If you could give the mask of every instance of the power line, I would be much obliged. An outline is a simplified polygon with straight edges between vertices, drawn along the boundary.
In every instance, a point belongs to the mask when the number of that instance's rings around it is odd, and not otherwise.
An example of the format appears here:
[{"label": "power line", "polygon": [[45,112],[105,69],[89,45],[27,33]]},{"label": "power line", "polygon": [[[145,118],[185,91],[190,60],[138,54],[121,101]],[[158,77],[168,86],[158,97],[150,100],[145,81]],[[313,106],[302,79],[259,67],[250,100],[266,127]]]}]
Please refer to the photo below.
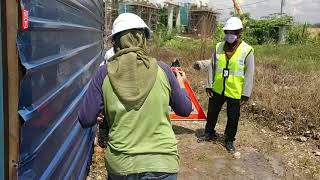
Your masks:
[{"label": "power line", "polygon": [[[279,12],[279,9],[274,7],[271,9],[269,7],[268,11],[275,11],[275,13]],[[243,8],[244,10],[249,9],[258,8],[256,7],[251,6],[247,6]]]},{"label": "power line", "polygon": [[[241,5],[239,6],[244,7],[245,7],[257,4],[262,3],[270,0],[260,0],[262,1],[258,1],[253,3],[249,3]],[[228,7],[230,8],[219,9],[215,9],[215,11],[226,10],[230,9],[234,9],[234,7]]]},{"label": "power line", "polygon": [[[245,7],[257,4],[265,2],[270,0],[262,0],[260,1],[256,1],[258,2],[243,4],[239,6],[244,7]],[[216,9],[213,11],[218,11],[225,10],[234,9],[234,7],[228,7],[230,8]]]}]

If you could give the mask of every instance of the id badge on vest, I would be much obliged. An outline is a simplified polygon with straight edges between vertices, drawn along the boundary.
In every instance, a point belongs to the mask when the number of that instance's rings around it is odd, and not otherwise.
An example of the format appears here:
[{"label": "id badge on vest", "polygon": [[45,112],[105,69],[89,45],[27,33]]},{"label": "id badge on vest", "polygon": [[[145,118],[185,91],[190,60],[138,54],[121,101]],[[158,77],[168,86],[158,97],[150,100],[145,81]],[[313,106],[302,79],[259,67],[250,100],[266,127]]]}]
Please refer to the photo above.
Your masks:
[{"label": "id badge on vest", "polygon": [[229,76],[229,69],[225,68],[224,70],[223,68],[223,76],[224,78],[228,78]]}]

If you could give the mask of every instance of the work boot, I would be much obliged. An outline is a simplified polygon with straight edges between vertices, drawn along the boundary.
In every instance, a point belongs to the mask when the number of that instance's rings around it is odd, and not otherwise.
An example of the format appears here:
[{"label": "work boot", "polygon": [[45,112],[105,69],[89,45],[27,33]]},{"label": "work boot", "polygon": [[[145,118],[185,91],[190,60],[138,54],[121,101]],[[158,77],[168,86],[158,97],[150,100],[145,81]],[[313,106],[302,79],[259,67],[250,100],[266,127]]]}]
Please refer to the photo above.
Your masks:
[{"label": "work boot", "polygon": [[212,135],[208,133],[206,133],[204,134],[197,139],[198,144],[199,143],[204,142],[209,142],[217,139],[218,138],[215,132],[213,135]]},{"label": "work boot", "polygon": [[226,148],[228,152],[233,153],[235,152],[235,149],[233,141],[226,141],[225,144],[225,148]]}]

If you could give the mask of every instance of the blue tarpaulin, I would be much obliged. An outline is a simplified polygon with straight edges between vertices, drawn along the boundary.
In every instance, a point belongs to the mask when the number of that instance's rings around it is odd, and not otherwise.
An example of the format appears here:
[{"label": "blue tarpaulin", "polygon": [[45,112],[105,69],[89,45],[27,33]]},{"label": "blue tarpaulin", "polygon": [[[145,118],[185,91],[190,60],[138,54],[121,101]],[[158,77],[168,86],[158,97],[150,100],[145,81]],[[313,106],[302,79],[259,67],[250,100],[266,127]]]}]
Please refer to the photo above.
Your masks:
[{"label": "blue tarpaulin", "polygon": [[21,0],[21,7],[28,11],[29,21],[29,26],[27,30],[21,30],[17,36],[17,44],[20,60],[23,67],[24,75],[20,87],[19,111],[22,121],[21,133],[20,158],[18,171],[19,179],[85,179],[91,159],[95,129],[82,129],[77,119],[77,113],[83,96],[90,80],[102,60],[103,38],[103,0]]},{"label": "blue tarpaulin", "polygon": [[187,27],[188,27],[189,23],[189,6],[188,4],[184,4],[180,6],[180,13],[181,25]]}]

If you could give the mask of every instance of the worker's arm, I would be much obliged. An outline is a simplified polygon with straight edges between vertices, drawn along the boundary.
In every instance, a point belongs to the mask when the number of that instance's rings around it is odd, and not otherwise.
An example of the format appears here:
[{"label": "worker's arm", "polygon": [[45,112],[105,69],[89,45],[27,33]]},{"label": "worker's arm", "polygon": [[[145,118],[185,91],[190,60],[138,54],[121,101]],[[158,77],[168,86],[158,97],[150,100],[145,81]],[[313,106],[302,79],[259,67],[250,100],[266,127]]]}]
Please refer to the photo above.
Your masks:
[{"label": "worker's arm", "polygon": [[212,90],[214,78],[215,70],[216,55],[217,54],[213,53],[212,60],[210,60],[210,65],[208,67],[208,77],[207,81],[206,92],[209,98],[211,98],[213,95],[213,90]]},{"label": "worker's arm", "polygon": [[207,60],[200,60],[195,62],[194,65],[194,69],[199,70],[207,69],[208,71],[208,75],[207,84],[206,88],[212,89],[212,87],[214,76],[213,78],[214,74],[214,72],[216,57],[214,52],[213,55],[211,59]]},{"label": "worker's arm", "polygon": [[216,56],[215,51],[212,56],[212,59],[210,61],[210,65],[208,67],[208,72],[207,87],[205,88],[209,88],[212,89],[213,82],[214,80],[215,68]]},{"label": "worker's arm", "polygon": [[170,104],[169,104],[173,110],[177,115],[186,117],[189,116],[192,111],[192,104],[190,99],[185,89],[182,89],[179,84],[175,76],[171,70],[169,66],[162,62],[159,62],[160,67],[163,69],[166,74],[170,84],[171,88],[170,100]]},{"label": "worker's arm", "polygon": [[103,98],[102,85],[107,72],[106,65],[102,65],[104,66],[100,66],[98,70],[91,80],[89,87],[85,95],[78,114],[78,119],[80,123],[83,128],[88,128],[93,126],[97,123],[97,119],[98,115],[102,112],[104,107]]},{"label": "worker's arm", "polygon": [[254,69],[255,71],[254,62],[254,55],[252,50],[247,57],[245,63],[246,68],[245,69],[245,75],[243,87],[243,92],[242,96],[247,99],[250,98],[252,93],[254,80]]},{"label": "worker's arm", "polygon": [[209,59],[207,60],[199,60],[194,63],[194,69],[199,70],[199,71],[202,70],[206,69],[211,65],[212,61],[213,60]]}]

